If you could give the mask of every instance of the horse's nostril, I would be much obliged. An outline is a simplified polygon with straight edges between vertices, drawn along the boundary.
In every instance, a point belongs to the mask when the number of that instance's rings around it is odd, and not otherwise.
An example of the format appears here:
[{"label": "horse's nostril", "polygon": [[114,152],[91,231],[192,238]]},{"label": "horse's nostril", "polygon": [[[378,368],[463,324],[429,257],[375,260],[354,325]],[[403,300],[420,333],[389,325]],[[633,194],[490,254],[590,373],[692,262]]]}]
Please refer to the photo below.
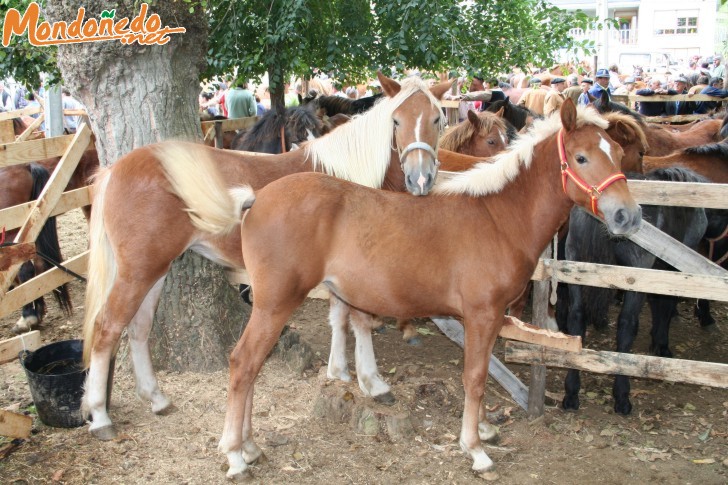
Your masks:
[{"label": "horse's nostril", "polygon": [[614,222],[617,224],[621,226],[625,223],[627,219],[627,215],[625,209],[621,209],[617,211],[616,212],[614,216]]}]

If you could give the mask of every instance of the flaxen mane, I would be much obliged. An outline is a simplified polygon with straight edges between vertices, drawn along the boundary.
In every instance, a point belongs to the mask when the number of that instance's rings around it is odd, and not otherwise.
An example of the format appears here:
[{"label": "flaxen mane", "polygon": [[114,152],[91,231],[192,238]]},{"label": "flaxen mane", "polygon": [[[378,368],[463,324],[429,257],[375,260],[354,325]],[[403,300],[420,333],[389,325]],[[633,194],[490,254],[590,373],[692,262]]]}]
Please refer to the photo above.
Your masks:
[{"label": "flaxen mane", "polygon": [[[440,109],[440,101],[433,96],[424,82],[418,78],[413,77],[402,80],[400,92],[392,98],[384,97],[365,113],[353,117],[351,121],[338,127],[336,131],[337,137],[325,136],[309,142],[304,148],[311,159],[315,170],[319,168],[330,175],[374,188],[380,189],[390,162],[390,153],[393,147],[392,136],[394,127],[392,114],[406,99],[419,92],[424,93],[433,105]],[[443,115],[441,123],[445,123]]]},{"label": "flaxen mane", "polygon": [[[470,170],[458,174],[441,184],[435,186],[434,193],[445,194],[465,194],[473,196],[479,196],[499,192],[507,184],[516,178],[522,167],[528,168],[532,161],[534,148],[539,143],[555,133],[561,128],[561,122],[560,113],[556,112],[549,117],[535,121],[530,129],[511,144],[508,150],[491,158],[487,161],[479,163]],[[608,122],[595,111],[584,107],[577,107],[577,126],[591,124],[603,129],[608,128]]]}]

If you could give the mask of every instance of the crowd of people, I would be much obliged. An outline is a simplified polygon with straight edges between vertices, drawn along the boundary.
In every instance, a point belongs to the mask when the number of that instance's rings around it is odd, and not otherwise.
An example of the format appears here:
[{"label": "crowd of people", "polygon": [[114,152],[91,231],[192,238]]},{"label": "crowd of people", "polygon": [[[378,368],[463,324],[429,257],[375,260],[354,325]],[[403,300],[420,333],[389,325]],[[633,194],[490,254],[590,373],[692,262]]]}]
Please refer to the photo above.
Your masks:
[{"label": "crowd of people", "polygon": [[[33,89],[28,89],[23,85],[15,83],[10,83],[0,80],[0,112],[6,112],[18,110],[26,108],[41,107],[45,104],[44,98],[45,94],[44,82],[41,80],[38,87]],[[65,87],[61,87],[61,101],[63,110],[85,110],[85,106],[79,101],[73,97],[69,89]],[[83,122],[84,116],[81,114],[70,114],[63,117],[63,129],[66,134],[72,134],[76,132],[79,126]],[[45,122],[40,125],[40,131],[45,131]],[[28,115],[34,118],[38,117],[40,113],[36,113]]]}]

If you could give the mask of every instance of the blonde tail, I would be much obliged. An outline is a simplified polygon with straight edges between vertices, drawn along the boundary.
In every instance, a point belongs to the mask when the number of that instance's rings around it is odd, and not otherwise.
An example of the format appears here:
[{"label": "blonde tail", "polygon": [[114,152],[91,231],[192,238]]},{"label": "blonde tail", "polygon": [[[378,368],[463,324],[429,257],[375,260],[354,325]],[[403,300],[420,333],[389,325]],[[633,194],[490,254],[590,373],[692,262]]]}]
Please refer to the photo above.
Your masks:
[{"label": "blonde tail", "polygon": [[209,148],[199,145],[177,142],[168,142],[155,146],[155,153],[172,187],[173,193],[180,197],[187,207],[187,211],[194,226],[202,231],[214,234],[227,234],[241,222],[241,211],[252,204],[253,196],[250,187],[229,189],[209,156]]},{"label": "blonde tail", "polygon": [[105,194],[110,176],[110,169],[105,169],[95,177],[94,194],[89,230],[89,257],[85,304],[85,315],[83,329],[84,348],[83,355],[84,365],[87,369],[90,363],[91,351],[97,326],[97,321],[107,300],[116,276],[117,268],[114,254],[107,236],[103,218]]}]

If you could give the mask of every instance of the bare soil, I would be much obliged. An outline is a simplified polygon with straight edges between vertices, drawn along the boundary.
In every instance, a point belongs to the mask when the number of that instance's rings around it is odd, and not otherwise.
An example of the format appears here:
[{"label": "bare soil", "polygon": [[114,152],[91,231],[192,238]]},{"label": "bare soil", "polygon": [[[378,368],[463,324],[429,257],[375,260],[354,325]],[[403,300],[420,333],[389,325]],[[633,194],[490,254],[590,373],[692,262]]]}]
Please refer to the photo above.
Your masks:
[{"label": "bare soil", "polygon": [[[257,383],[254,413],[256,438],[269,460],[252,468],[257,483],[475,483],[484,481],[470,472],[471,461],[459,450],[458,439],[462,409],[462,350],[441,334],[429,320],[418,321],[422,346],[407,346],[392,326],[374,338],[380,371],[392,385],[397,402],[391,413],[407,414],[414,431],[409,437],[394,439],[382,429],[374,436],[365,435],[349,422],[317,418],[312,414],[317,401],[344,386],[355,402],[379,410],[354,384],[329,383],[323,378],[330,340],[326,301],[309,300],[293,315],[290,324],[315,351],[314,367],[299,375],[285,361],[273,356],[268,361]],[[525,414],[497,384],[490,382],[485,393],[491,420],[500,426],[500,442],[485,449],[496,463],[501,484],[553,483],[564,484],[605,483],[728,484],[728,390],[634,379],[632,383],[633,413],[625,418],[612,412],[611,377],[585,373],[582,378],[581,410],[566,413],[555,404],[548,406],[544,418],[529,424]],[[175,401],[177,411],[169,416],[153,416],[147,403],[136,398],[126,347],[122,347],[117,363],[111,413],[120,434],[116,441],[101,443],[91,438],[85,427],[66,429],[46,427],[35,415],[24,371],[16,361],[0,366],[0,406],[33,414],[34,434],[0,462],[0,483],[137,484],[159,483],[204,484],[225,482],[225,458],[215,449],[221,433],[226,403],[227,373],[158,373],[163,390]],[[713,312],[719,324],[713,333],[703,332],[692,314],[692,302],[684,301],[672,328],[671,341],[676,358],[728,363],[728,305],[716,303]],[[44,343],[80,337],[84,284],[73,282],[72,289],[76,313],[67,319],[49,298],[49,312],[40,330]],[[77,254],[85,247],[85,223],[78,210],[61,217],[60,228],[65,257]],[[595,349],[614,349],[614,322],[603,332],[590,332],[585,345]],[[650,316],[643,312],[641,329],[634,352],[648,353]],[[562,393],[565,370],[549,369],[546,388],[553,394]],[[19,313],[0,320],[0,338],[8,338]],[[529,366],[507,364],[525,383],[529,382]],[[499,342],[495,354],[503,360],[503,342]],[[353,370],[353,345],[349,347],[350,362]]]}]

